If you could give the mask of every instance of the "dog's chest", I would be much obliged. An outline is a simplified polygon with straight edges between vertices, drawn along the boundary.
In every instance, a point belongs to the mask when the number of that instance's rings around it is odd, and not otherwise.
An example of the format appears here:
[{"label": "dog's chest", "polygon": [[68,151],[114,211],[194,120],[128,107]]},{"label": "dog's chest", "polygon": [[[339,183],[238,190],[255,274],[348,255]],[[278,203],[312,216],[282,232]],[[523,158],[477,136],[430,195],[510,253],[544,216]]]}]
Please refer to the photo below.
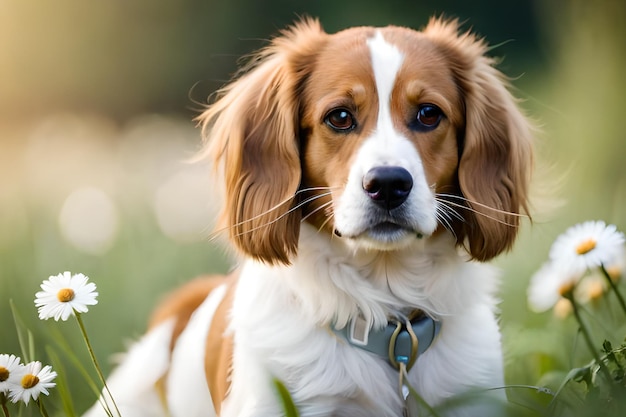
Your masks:
[{"label": "dog's chest", "polygon": [[[242,268],[232,310],[230,329],[235,337],[232,385],[227,404],[230,410],[255,399],[255,408],[261,401],[269,416],[276,405],[270,380],[275,377],[284,383],[299,408],[307,410],[304,415],[400,416],[404,406],[398,370],[391,366],[387,359],[347,343],[331,329],[332,323],[340,323],[340,327],[347,326],[352,318],[366,311],[375,325],[386,324],[390,313],[421,308],[436,317],[444,317],[441,332],[426,352],[421,354],[408,374],[407,382],[418,390],[423,397],[434,404],[440,402],[443,395],[461,390],[470,380],[478,385],[491,384],[501,372],[499,334],[493,314],[493,300],[491,296],[495,276],[490,268],[456,259],[453,250],[449,261],[437,263],[432,256],[416,257],[406,264],[414,268],[394,269],[397,275],[385,275],[389,285],[373,285],[372,281],[383,268],[367,268],[366,264],[351,265],[330,249],[311,246],[314,239],[307,241],[295,262],[289,267],[271,267],[253,262],[246,263]],[[476,372],[475,367],[482,367],[489,371]]]}]

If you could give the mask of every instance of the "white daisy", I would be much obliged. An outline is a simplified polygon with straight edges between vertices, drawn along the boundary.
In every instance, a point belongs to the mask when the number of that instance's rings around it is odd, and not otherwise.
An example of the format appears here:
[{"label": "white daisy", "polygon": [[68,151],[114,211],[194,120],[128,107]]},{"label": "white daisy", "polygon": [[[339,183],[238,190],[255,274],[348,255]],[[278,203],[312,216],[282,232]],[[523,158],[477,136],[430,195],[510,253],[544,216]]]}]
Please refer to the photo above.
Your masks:
[{"label": "white daisy", "polygon": [[17,377],[17,373],[21,366],[21,362],[20,358],[13,355],[4,354],[0,354],[0,393],[8,392],[12,387],[19,383]]},{"label": "white daisy", "polygon": [[32,399],[37,400],[40,393],[47,395],[49,394],[47,389],[56,386],[56,382],[52,382],[58,374],[50,369],[52,368],[48,365],[42,368],[42,364],[38,360],[25,365],[18,371],[19,383],[10,389],[9,396],[12,402],[16,403],[21,400],[26,404]]},{"label": "white daisy", "polygon": [[556,239],[551,248],[549,256],[552,261],[566,264],[574,270],[582,272],[586,270],[608,265],[616,262],[619,257],[623,256],[623,251],[625,239],[623,233],[619,232],[615,225],[607,225],[602,221],[588,221],[583,223],[572,226]]},{"label": "white daisy", "polygon": [[76,312],[83,313],[88,311],[87,306],[97,304],[96,298],[98,295],[95,283],[88,283],[88,277],[82,274],[72,274],[66,271],[62,274],[51,276],[41,284],[42,291],[36,293],[35,305],[38,307],[39,314],[39,318],[43,320],[53,318],[57,321],[60,319],[66,321],[70,315],[74,315]]},{"label": "white daisy", "polygon": [[552,262],[547,262],[532,276],[527,294],[529,308],[536,312],[544,312],[554,307],[564,295],[572,292],[582,277],[582,274],[566,266]]}]

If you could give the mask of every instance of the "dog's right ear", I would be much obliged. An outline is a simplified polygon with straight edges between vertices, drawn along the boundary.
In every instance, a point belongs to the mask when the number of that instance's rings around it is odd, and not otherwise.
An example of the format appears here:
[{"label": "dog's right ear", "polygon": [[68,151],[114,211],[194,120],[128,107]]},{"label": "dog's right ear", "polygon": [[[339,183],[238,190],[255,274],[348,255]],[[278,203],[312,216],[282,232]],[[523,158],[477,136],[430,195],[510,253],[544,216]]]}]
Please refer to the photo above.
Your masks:
[{"label": "dog's right ear", "polygon": [[459,243],[466,246],[473,259],[486,261],[511,248],[519,230],[520,217],[530,216],[529,186],[533,164],[533,126],[518,106],[518,100],[509,92],[507,78],[494,67],[495,60],[487,56],[488,47],[484,41],[469,33],[458,34],[458,22],[433,19],[424,31],[448,57],[452,71],[462,96],[465,114],[465,123],[462,137],[458,138],[461,151],[458,173],[459,184],[463,197],[467,199],[468,208],[464,219],[456,233]]},{"label": "dog's right ear", "polygon": [[316,20],[303,20],[274,39],[271,44],[253,57],[241,76],[218,92],[218,98],[197,119],[202,126],[205,142],[204,155],[208,157],[223,178],[225,195],[218,228],[228,230],[230,239],[241,252],[253,258],[271,264],[279,263],[288,264],[297,251],[301,216],[300,210],[296,208],[297,200],[296,195],[301,179],[299,144],[299,92],[314,64],[316,51],[327,36]]}]

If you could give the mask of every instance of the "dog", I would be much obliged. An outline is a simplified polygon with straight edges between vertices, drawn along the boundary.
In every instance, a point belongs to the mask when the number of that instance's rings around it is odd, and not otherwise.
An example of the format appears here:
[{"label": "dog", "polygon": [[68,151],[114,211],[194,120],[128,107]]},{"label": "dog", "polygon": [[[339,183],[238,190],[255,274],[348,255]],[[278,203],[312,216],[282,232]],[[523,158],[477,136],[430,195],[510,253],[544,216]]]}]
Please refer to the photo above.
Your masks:
[{"label": "dog", "polygon": [[[122,416],[199,416],[252,417],[285,415],[275,388],[279,380],[301,416],[417,416],[416,407],[438,407],[464,393],[490,392],[484,399],[446,408],[440,416],[484,416],[489,403],[505,399],[500,335],[497,317],[498,272],[485,262],[512,248],[522,217],[529,217],[529,185],[532,167],[533,127],[519,107],[504,75],[495,68],[486,42],[469,32],[460,32],[457,21],[433,18],[421,32],[401,27],[355,27],[332,34],[325,33],[316,19],[303,19],[271,40],[198,118],[207,142],[202,155],[212,161],[224,195],[217,229],[227,235],[241,262],[229,276],[196,279],[169,296],[155,311],[147,334],[135,344],[107,382]],[[86,415],[103,415],[98,403]]]}]

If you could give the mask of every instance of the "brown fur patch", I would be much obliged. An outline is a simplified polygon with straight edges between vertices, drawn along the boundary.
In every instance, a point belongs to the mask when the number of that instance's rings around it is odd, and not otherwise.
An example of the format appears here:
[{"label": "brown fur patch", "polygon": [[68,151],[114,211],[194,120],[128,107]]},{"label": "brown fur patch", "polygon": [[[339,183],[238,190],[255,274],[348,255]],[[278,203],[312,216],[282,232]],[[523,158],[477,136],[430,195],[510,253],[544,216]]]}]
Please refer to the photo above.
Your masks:
[{"label": "brown fur patch", "polygon": [[[206,361],[207,371],[207,381],[211,390],[211,394],[217,410],[221,401],[217,403],[213,391],[220,392],[222,401],[228,388],[227,375],[232,359],[232,337],[223,338],[223,330],[227,326],[225,313],[232,302],[232,296],[234,291],[236,276],[206,276],[200,277],[188,283],[169,294],[166,298],[154,311],[149,322],[149,329],[153,328],[168,319],[175,318],[175,324],[169,348],[172,352],[179,337],[187,325],[193,313],[214,289],[224,284],[228,285],[227,292],[216,313],[217,321],[214,319],[207,343],[207,355],[218,347],[219,353],[213,357],[227,361],[223,364],[216,364],[216,374],[213,378],[213,386],[211,386],[211,378],[209,374],[208,361]],[[156,387],[162,400],[166,398],[165,393],[167,389],[165,375],[157,382]],[[218,333],[212,330],[214,326],[223,329]],[[223,381],[217,382],[216,376],[223,376]]]},{"label": "brown fur patch", "polygon": [[175,290],[167,296],[153,312],[149,321],[149,329],[153,328],[171,317],[175,317],[176,321],[170,345],[170,350],[172,350],[178,338],[187,325],[190,318],[193,313],[201,303],[205,300],[209,293],[219,286],[226,282],[226,277],[222,276],[204,276],[196,279]]},{"label": "brown fur patch", "polygon": [[221,405],[229,390],[230,386],[230,373],[232,368],[233,352],[233,335],[228,332],[228,325],[230,321],[230,315],[236,286],[234,278],[228,281],[228,287],[223,299],[214,314],[213,319],[207,337],[205,361],[205,372],[208,385],[216,413],[219,415],[221,410]]}]

